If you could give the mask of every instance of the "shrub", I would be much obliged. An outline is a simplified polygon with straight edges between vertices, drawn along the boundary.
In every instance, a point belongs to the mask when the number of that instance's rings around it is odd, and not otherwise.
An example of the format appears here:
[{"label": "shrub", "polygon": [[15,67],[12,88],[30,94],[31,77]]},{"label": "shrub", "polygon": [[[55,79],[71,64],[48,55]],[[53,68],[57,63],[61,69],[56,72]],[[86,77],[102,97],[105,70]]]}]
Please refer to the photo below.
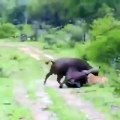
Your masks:
[{"label": "shrub", "polygon": [[85,44],[80,43],[76,43],[75,47],[76,53],[80,58],[87,60],[89,59],[87,55],[86,49],[87,49],[90,44],[90,42],[88,41],[86,41]]},{"label": "shrub", "polygon": [[82,41],[83,39],[83,32],[82,27],[81,27],[77,25],[75,25],[69,24],[65,26],[64,30],[71,35],[71,39],[75,41]]},{"label": "shrub", "polygon": [[14,25],[10,23],[3,23],[1,24],[0,25],[0,38],[8,38],[14,36],[15,36],[18,31],[18,30],[15,25]]},{"label": "shrub", "polygon": [[[115,72],[115,68],[120,69],[120,61],[119,62],[120,54],[119,55],[120,47],[120,21],[117,20],[111,16],[108,17],[100,18],[94,21],[92,25],[91,36],[92,36],[91,41],[91,43],[85,48],[84,53],[90,61],[93,61],[99,63],[103,63],[107,65],[109,65],[104,70],[104,74],[107,70],[107,72],[110,72],[110,73],[111,74],[108,75],[111,81],[110,82],[112,86],[114,89],[115,93],[120,93],[120,84],[119,77]],[[110,71],[110,68],[112,67],[113,69],[113,71],[111,72]],[[118,60],[117,62],[114,60]],[[103,66],[102,67],[103,69]]]},{"label": "shrub", "polygon": [[23,24],[25,25],[22,25],[22,31],[24,34],[31,35],[33,34],[33,30],[31,25],[27,24]]},{"label": "shrub", "polygon": [[103,62],[108,63],[106,64],[111,64],[111,63],[114,59],[119,57],[120,55],[119,56],[120,47],[119,49],[120,43],[120,30],[118,29],[114,29],[116,30],[113,30],[106,35],[107,36],[102,36],[98,38],[97,39],[96,41],[92,42],[91,43],[86,49],[87,53],[86,53],[88,58],[94,61]]},{"label": "shrub", "polygon": [[106,16],[103,18],[101,18],[94,20],[91,26],[92,29],[91,32],[92,39],[90,40],[98,40],[96,39],[100,36],[106,36],[106,34],[110,31],[115,28],[120,27],[120,22],[116,20],[113,16]]},{"label": "shrub", "polygon": [[53,33],[51,29],[51,32],[48,33],[44,35],[43,40],[44,41],[48,44],[49,44],[49,48],[55,48],[53,49],[60,48],[69,48],[73,47],[75,43],[73,42],[75,41],[71,41],[71,37],[70,34],[69,34],[63,29],[59,30],[57,31],[58,30],[54,30]]},{"label": "shrub", "polygon": [[119,57],[119,55],[120,47],[119,49],[120,43],[120,21],[116,20],[112,15],[109,16],[105,16],[104,18],[100,18],[94,21],[92,25],[90,26],[92,27],[91,34],[92,38],[91,39],[91,45],[90,43],[88,47],[87,47],[85,51],[86,51],[87,57],[91,60],[99,62],[104,62],[108,64],[111,64],[112,63],[114,59]]}]

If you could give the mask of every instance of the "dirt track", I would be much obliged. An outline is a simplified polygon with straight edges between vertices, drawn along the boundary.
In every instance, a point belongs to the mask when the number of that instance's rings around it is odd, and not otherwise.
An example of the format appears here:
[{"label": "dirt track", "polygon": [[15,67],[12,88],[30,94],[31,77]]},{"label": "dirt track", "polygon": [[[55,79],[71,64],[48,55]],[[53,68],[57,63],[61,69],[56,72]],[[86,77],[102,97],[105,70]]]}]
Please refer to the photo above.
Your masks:
[{"label": "dirt track", "polygon": [[[47,109],[52,104],[53,104],[48,95],[45,91],[44,88],[43,84],[42,82],[41,84],[39,79],[38,82],[36,85],[36,89],[37,101],[34,102],[34,103],[29,99],[28,98],[28,94],[26,89],[24,85],[21,81],[19,81],[14,85],[18,87],[16,87],[14,88],[14,92],[16,100],[19,103],[17,104],[23,105],[30,109],[32,111],[33,119],[36,120],[56,120],[58,119],[55,113],[52,112]],[[79,97],[72,93],[73,89],[66,89],[68,88],[59,89],[56,80],[52,80],[57,78],[53,76],[51,80],[50,78],[47,82],[46,86],[48,86],[54,88],[63,99],[64,97],[64,99],[68,105],[74,108],[79,111],[83,112],[85,114],[86,118],[86,120],[106,120],[103,114],[97,111],[95,107],[90,103],[88,101],[84,101],[79,95]],[[42,60],[51,59],[55,59],[50,56],[46,54],[38,49],[34,47],[28,46],[17,46],[17,48],[26,54],[30,55],[32,57],[37,60]],[[12,47],[12,45],[8,45],[5,47]],[[38,84],[41,86],[37,86]],[[3,45],[2,47],[4,47]],[[24,118],[22,119],[24,120]]]},{"label": "dirt track", "polygon": [[[60,95],[61,96],[64,98],[67,104],[84,113],[85,114],[87,119],[90,120],[106,120],[103,114],[97,111],[94,106],[90,103],[86,101],[85,101],[81,98],[77,96],[72,93],[72,89],[68,89],[66,88],[62,89],[58,89],[58,85],[57,82],[56,82],[52,80],[57,78],[53,77],[51,81],[50,78],[47,83],[47,86],[52,87],[54,87],[56,90]],[[47,55],[40,51],[36,48],[31,47],[33,48],[28,47],[24,48],[24,47],[22,48],[18,48],[27,54],[29,54],[29,55],[37,60],[44,59],[42,58],[55,59],[51,57],[52,56]]]}]

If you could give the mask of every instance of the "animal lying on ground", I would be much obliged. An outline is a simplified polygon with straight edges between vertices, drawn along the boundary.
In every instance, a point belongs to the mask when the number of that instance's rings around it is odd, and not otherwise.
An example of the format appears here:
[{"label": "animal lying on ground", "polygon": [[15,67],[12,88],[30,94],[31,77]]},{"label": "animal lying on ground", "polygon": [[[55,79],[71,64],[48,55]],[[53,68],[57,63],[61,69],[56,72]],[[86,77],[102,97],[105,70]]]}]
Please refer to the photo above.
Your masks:
[{"label": "animal lying on ground", "polygon": [[75,87],[75,86],[79,88],[83,86],[83,85],[87,83],[87,78],[88,74],[93,73],[91,74],[98,75],[99,70],[98,70],[94,68],[92,68],[88,70],[84,70],[80,72],[78,71],[74,68],[69,68],[69,69],[66,74],[65,80],[61,83],[60,88],[64,87],[63,86],[63,84],[65,84],[69,87],[73,87],[71,86]]},{"label": "animal lying on ground", "polygon": [[108,82],[108,78],[103,76],[96,76],[91,73],[89,75],[88,73],[87,80],[88,84],[91,85],[95,84],[104,85]]},{"label": "animal lying on ground", "polygon": [[77,71],[73,71],[69,70],[68,71],[66,75],[65,80],[61,83],[60,88],[62,88],[64,83],[69,87],[73,87],[71,86],[79,88],[82,86],[84,85],[82,84],[86,84],[87,78],[87,73],[82,71],[81,72]]},{"label": "animal lying on ground", "polygon": [[78,71],[80,72],[80,71],[84,70],[88,70],[92,68],[87,62],[81,59],[77,58],[62,58],[55,60],[56,61],[51,60],[45,63],[48,64],[49,62],[53,62],[52,63],[49,73],[48,72],[45,78],[44,83],[45,84],[47,80],[50,75],[55,74],[57,75],[57,80],[60,85],[61,85],[60,79],[61,80],[63,76],[66,76],[66,74],[69,68],[74,68]]}]

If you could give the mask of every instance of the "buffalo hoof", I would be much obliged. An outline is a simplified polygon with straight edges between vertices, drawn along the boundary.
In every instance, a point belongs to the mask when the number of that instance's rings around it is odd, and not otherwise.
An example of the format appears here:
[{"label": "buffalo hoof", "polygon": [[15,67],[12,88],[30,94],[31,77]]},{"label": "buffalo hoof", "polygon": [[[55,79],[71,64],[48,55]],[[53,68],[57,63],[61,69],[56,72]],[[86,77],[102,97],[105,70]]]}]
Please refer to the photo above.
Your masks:
[{"label": "buffalo hoof", "polygon": [[64,87],[60,85],[59,88],[63,88]]}]

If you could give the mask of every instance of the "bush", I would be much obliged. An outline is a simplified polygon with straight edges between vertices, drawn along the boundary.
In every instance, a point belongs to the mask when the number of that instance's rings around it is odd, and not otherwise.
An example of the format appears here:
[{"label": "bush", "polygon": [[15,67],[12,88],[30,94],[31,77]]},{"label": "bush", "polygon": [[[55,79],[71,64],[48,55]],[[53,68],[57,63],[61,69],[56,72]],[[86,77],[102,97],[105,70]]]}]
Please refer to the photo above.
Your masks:
[{"label": "bush", "polygon": [[120,56],[119,52],[120,50],[119,45],[120,47],[120,29],[114,29],[105,36],[102,36],[98,38],[97,39],[96,41],[92,42],[91,43],[86,49],[87,53],[86,53],[88,58],[91,60],[99,62],[104,62],[108,64],[111,64],[114,59],[119,57]]},{"label": "bush", "polygon": [[118,74],[113,68],[111,72],[108,76],[109,76],[109,78],[110,82],[109,80],[110,85],[113,89],[115,93],[115,94],[120,95],[120,70]]},{"label": "bush", "polygon": [[120,43],[120,21],[119,21],[112,17],[114,16],[105,16],[104,18],[100,18],[94,21],[92,25],[91,24],[92,28],[91,33],[92,37],[91,40],[91,44],[89,44],[86,48],[86,54],[89,59],[95,61],[100,62],[104,62],[108,64],[111,64],[116,57],[117,59],[120,55],[119,56],[120,47],[119,49]]},{"label": "bush", "polygon": [[65,26],[64,30],[71,35],[71,39],[75,41],[82,41],[83,39],[83,31],[82,27],[81,27],[77,25],[75,25],[69,24]]},{"label": "bush", "polygon": [[[100,64],[100,63],[104,64],[103,63],[107,65],[108,66],[104,68],[102,65],[102,71],[105,75],[107,70],[108,74],[108,77],[109,75],[111,85],[114,89],[115,93],[120,93],[120,85],[119,76],[116,75],[115,70],[116,68],[120,69],[120,67],[119,68],[118,67],[120,65],[120,61],[119,61],[115,64],[116,61],[114,61],[120,58],[119,50],[120,52],[120,21],[116,20],[112,16],[101,18],[98,18],[100,19],[94,21],[92,25],[91,36],[92,36],[91,41],[92,42],[85,47],[83,47],[84,49],[82,54],[87,56],[87,57],[89,60]],[[111,68],[112,66],[113,71],[111,73]],[[117,66],[115,68],[114,64],[115,65]],[[111,67],[109,67],[110,65]]]},{"label": "bush", "polygon": [[54,31],[52,30],[48,33],[44,35],[43,40],[44,41],[49,44],[49,48],[55,48],[53,49],[60,48],[69,48],[73,47],[75,43],[73,42],[75,41],[71,41],[71,37],[70,34],[68,34],[64,29],[56,30],[58,29],[55,30],[54,28]]},{"label": "bush", "polygon": [[22,27],[22,31],[24,34],[31,35],[33,34],[33,30],[31,25],[28,24],[24,24]]},{"label": "bush", "polygon": [[75,47],[76,53],[80,58],[87,60],[89,59],[87,55],[87,52],[86,51],[88,47],[90,44],[90,42],[88,41],[86,41],[85,44],[81,43],[76,43]]},{"label": "bush", "polygon": [[91,26],[92,29],[91,32],[92,39],[90,40],[97,40],[97,37],[102,36],[106,36],[107,33],[113,29],[119,27],[120,26],[120,22],[116,20],[113,16],[106,16],[103,18],[101,18],[94,20],[92,25]]},{"label": "bush", "polygon": [[10,23],[3,23],[1,24],[0,25],[0,38],[8,38],[14,36],[15,36],[18,31],[18,30],[15,25],[14,25]]}]

